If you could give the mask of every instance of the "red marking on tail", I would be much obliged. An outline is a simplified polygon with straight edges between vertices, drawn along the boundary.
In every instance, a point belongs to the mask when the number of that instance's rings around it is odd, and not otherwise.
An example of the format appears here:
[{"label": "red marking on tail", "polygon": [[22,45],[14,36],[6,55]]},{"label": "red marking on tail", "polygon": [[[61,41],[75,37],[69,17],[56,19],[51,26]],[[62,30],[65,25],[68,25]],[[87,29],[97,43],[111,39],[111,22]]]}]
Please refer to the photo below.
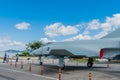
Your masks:
[{"label": "red marking on tail", "polygon": [[101,49],[100,52],[99,57],[100,55],[100,60],[103,56],[103,49]]}]

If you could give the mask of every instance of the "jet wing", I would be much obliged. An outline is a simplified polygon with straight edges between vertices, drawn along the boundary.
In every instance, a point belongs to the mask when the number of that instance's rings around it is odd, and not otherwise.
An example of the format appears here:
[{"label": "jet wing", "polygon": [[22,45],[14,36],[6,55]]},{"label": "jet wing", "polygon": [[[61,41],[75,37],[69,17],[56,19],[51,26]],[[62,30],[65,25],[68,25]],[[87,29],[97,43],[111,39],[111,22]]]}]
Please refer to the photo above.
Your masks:
[{"label": "jet wing", "polygon": [[75,48],[77,49],[52,49],[49,53],[49,55],[58,56],[65,56],[73,58],[77,58],[80,57],[78,58],[83,57],[93,57],[97,56],[97,57],[99,56],[94,54],[96,54],[96,51],[94,51],[86,49],[79,49]]},{"label": "jet wing", "polygon": [[58,56],[65,56],[73,58],[88,57],[98,57],[102,58],[102,57],[106,58],[110,58],[116,56],[116,55],[120,55],[120,48],[107,48],[99,49],[95,48],[97,49],[93,48],[88,48],[90,49],[86,48],[82,48],[78,49],[77,48],[75,49],[52,49],[49,54],[49,55]]},{"label": "jet wing", "polygon": [[72,56],[74,55],[70,52],[64,49],[52,49],[49,54],[51,55],[60,56]]}]

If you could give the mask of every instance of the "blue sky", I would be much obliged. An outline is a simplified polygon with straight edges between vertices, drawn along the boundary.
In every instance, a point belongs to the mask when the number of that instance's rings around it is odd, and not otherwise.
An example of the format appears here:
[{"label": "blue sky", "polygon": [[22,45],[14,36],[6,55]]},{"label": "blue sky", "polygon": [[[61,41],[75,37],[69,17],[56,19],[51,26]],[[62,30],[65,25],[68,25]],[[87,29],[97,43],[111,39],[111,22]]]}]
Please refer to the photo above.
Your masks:
[{"label": "blue sky", "polygon": [[24,44],[25,44],[32,41],[42,40],[43,42],[60,41],[70,41],[88,39],[97,39],[103,36],[104,36],[115,29],[120,26],[119,21],[120,23],[120,0],[0,0],[0,46],[1,50],[12,49],[25,49]]}]

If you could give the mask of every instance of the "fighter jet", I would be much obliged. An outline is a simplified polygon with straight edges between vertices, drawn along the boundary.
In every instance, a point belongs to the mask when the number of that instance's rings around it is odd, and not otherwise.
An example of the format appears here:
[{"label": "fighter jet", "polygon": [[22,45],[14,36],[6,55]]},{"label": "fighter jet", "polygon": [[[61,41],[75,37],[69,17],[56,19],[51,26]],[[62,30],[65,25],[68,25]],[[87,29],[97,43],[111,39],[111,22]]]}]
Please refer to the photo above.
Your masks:
[{"label": "fighter jet", "polygon": [[54,42],[48,43],[45,45],[44,45],[38,49],[35,50],[31,53],[34,55],[39,56],[41,66],[43,63],[41,59],[42,56],[54,58],[58,58],[59,62],[58,60],[58,65],[60,68],[64,68],[65,67],[64,63],[64,59],[67,58],[80,58],[87,57],[88,59],[87,67],[91,68],[93,65],[93,58],[97,57],[101,58],[105,57],[103,58],[107,58],[109,59],[117,55],[120,55],[120,28],[118,28],[118,29],[105,36],[100,39],[94,40],[88,40],[72,41],[58,42]]}]

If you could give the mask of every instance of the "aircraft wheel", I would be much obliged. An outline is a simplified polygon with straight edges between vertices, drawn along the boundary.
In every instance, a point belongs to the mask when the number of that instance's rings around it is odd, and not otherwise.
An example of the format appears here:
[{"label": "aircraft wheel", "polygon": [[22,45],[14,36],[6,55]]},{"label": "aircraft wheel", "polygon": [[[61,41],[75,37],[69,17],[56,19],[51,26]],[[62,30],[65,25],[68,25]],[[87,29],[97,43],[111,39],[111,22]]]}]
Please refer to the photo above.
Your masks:
[{"label": "aircraft wheel", "polygon": [[65,65],[60,69],[63,70],[65,69]]},{"label": "aircraft wheel", "polygon": [[92,62],[88,62],[87,65],[88,68],[90,68],[94,65],[93,64]]},{"label": "aircraft wheel", "polygon": [[62,67],[59,66],[59,69],[60,67],[62,71],[63,70],[65,69],[65,66],[64,63]]},{"label": "aircraft wheel", "polygon": [[43,65],[43,62],[40,62],[40,65]]}]

